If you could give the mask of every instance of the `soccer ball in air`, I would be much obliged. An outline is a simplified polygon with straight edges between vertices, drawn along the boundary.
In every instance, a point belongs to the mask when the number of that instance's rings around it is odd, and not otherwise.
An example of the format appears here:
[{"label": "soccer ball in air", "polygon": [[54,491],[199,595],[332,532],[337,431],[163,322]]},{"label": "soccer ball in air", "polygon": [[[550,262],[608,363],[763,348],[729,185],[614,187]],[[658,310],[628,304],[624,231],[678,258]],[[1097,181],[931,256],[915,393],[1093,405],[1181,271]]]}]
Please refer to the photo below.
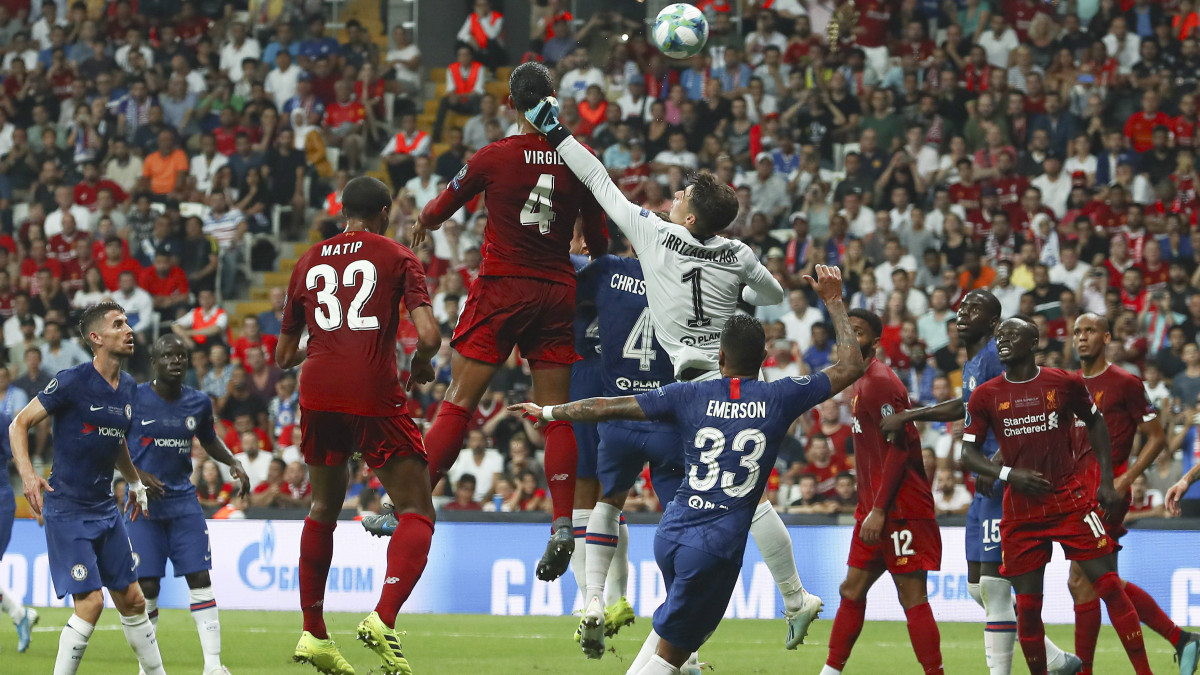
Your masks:
[{"label": "soccer ball in air", "polygon": [[709,26],[706,18],[702,11],[692,5],[684,3],[677,3],[666,6],[657,16],[653,32],[653,41],[666,56],[673,59],[684,59],[693,56],[703,48],[708,38]]}]

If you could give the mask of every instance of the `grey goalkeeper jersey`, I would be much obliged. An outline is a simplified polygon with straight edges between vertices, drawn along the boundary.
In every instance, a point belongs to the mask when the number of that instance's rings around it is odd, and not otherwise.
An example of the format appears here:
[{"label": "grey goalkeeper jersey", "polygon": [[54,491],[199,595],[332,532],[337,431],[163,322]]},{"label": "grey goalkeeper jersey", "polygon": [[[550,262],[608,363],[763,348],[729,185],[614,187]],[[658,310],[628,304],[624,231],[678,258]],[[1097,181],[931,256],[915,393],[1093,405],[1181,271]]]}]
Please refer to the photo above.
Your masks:
[{"label": "grey goalkeeper jersey", "polygon": [[647,299],[657,338],[671,359],[676,377],[686,370],[695,368],[717,372],[720,335],[727,320],[735,314],[740,286],[747,285],[741,296],[752,305],[780,304],[784,297],[784,289],[743,242],[718,236],[700,242],[684,227],[664,220],[648,210],[629,202],[610,178],[602,163],[573,137],[569,137],[556,148],[564,162],[589,189],[610,218],[630,241],[642,263]]}]

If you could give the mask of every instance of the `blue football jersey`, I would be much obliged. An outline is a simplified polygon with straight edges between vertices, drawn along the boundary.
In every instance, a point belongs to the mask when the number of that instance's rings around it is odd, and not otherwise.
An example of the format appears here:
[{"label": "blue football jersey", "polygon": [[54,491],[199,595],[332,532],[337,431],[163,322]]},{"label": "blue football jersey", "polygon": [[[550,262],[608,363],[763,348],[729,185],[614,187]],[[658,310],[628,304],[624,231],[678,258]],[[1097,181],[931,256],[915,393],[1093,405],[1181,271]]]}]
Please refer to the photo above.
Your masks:
[{"label": "blue football jersey", "polygon": [[[969,399],[974,390],[980,385],[995,377],[1003,375],[1004,369],[998,355],[995,339],[991,339],[984,348],[964,364],[962,375],[963,381],[962,396],[964,407],[969,403]],[[998,444],[990,428],[980,450],[986,457],[991,458],[998,449]]]},{"label": "blue football jersey", "polygon": [[637,259],[606,255],[596,260],[581,272],[578,279],[577,300],[580,304],[589,303],[595,307],[598,314],[600,350],[604,373],[603,395],[608,396],[623,396],[651,391],[674,381],[674,369],[669,357],[656,338],[645,292],[646,288],[641,265]]},{"label": "blue football jersey", "polygon": [[[600,354],[599,331],[596,309],[589,303],[584,303],[580,298],[577,290],[577,309],[574,321],[574,336],[576,353],[584,360],[588,361],[598,359]],[[572,254],[571,259],[577,275],[590,264],[591,260],[588,256]]]},{"label": "blue football jersey", "polygon": [[823,372],[810,376],[787,378],[768,383],[753,379],[726,378],[695,383],[676,383],[635,397],[649,419],[674,422],[684,441],[686,477],[659,523],[658,535],[721,558],[741,559],[749,528],[782,441],[795,418],[827,398],[832,390],[830,380]]},{"label": "blue football jersey", "polygon": [[155,476],[164,484],[164,496],[150,504],[149,516],[154,519],[169,519],[200,508],[191,480],[192,466],[191,457],[192,439],[197,436],[204,444],[216,439],[211,399],[205,394],[184,385],[180,399],[168,403],[154,391],[150,383],[144,383],[137,387],[133,405],[134,414],[128,440],[131,456],[136,467]]},{"label": "blue football jersey", "polygon": [[137,385],[132,376],[122,371],[115,391],[90,361],[59,372],[37,396],[53,419],[52,428],[55,460],[49,482],[54,491],[45,493],[45,516],[51,519],[89,520],[110,517],[118,511],[111,489],[116,459],[123,448],[130,426],[133,400]]}]

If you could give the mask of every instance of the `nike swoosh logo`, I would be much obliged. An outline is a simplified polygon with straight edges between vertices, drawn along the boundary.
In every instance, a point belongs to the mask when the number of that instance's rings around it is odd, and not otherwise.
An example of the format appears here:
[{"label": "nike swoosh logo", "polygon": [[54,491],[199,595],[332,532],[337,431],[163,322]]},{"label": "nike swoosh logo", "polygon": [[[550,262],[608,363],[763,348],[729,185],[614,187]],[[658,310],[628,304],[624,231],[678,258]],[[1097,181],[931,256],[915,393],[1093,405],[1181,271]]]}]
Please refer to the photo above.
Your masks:
[{"label": "nike swoosh logo", "polygon": [[990,551],[994,550],[999,547],[997,546],[999,545],[995,545],[991,546],[986,546],[984,547],[984,551]]},{"label": "nike swoosh logo", "polygon": [[157,420],[151,419],[153,420],[142,420],[140,425],[145,426],[153,423]]},{"label": "nike swoosh logo", "polygon": [[102,405],[98,406],[89,406],[90,411],[97,411],[102,409],[105,407]]}]

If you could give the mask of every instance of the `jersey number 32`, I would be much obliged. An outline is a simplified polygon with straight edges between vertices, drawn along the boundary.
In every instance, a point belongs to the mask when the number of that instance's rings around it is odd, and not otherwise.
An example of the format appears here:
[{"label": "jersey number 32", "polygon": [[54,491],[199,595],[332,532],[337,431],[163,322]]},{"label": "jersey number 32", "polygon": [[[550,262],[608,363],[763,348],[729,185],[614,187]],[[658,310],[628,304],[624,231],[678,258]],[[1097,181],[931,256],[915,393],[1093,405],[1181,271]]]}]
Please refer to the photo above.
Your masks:
[{"label": "jersey number 32", "polygon": [[314,317],[317,324],[322,330],[331,331],[338,329],[344,324],[352,330],[378,330],[380,326],[378,317],[362,314],[363,308],[373,294],[377,281],[377,269],[371,261],[359,259],[352,262],[343,270],[340,283],[348,288],[357,286],[358,290],[345,313],[337,295],[339,280],[337,272],[331,265],[321,264],[310,268],[306,276],[306,286],[309,291],[317,288],[316,299],[320,306],[315,308]]}]

